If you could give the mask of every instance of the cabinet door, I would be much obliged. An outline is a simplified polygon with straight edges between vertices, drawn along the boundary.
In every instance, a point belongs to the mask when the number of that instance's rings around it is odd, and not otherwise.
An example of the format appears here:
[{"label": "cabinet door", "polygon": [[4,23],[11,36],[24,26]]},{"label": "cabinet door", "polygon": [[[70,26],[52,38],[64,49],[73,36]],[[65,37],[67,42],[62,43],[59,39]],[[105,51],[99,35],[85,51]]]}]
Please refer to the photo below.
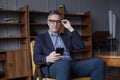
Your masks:
[{"label": "cabinet door", "polygon": [[29,69],[28,70],[29,64],[29,60],[28,62],[29,58],[28,60],[29,57],[27,55],[27,51],[8,51],[7,54],[7,68],[8,74],[7,72],[8,78],[11,78],[24,77],[25,77],[29,75],[28,71]]}]

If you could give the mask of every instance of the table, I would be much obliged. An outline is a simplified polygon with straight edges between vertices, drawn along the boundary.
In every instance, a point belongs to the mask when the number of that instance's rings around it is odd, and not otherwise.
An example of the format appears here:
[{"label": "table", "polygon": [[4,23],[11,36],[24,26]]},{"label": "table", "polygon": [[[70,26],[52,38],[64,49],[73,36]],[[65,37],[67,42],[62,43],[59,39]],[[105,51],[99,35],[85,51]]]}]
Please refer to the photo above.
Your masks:
[{"label": "table", "polygon": [[103,53],[98,53],[97,56],[98,57],[104,60],[107,66],[114,67],[120,67],[120,52],[105,52]]},{"label": "table", "polygon": [[119,68],[119,72],[118,70],[119,74],[113,74],[109,76],[111,76],[116,75],[114,77],[115,79],[114,80],[117,78],[117,80],[120,80],[120,76],[119,78],[120,74],[120,52],[101,52],[103,53],[98,53],[97,56],[98,57],[104,60],[106,64],[107,67],[115,67]]}]

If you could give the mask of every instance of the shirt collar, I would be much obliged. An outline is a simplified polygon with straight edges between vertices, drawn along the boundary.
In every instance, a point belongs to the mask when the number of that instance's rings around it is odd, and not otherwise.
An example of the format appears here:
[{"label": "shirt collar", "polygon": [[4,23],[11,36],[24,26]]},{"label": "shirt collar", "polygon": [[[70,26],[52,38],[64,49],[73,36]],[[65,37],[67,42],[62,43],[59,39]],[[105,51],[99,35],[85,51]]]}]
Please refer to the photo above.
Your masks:
[{"label": "shirt collar", "polygon": [[58,36],[62,33],[60,32],[57,34],[55,34],[49,30],[48,31],[49,35],[52,36]]}]

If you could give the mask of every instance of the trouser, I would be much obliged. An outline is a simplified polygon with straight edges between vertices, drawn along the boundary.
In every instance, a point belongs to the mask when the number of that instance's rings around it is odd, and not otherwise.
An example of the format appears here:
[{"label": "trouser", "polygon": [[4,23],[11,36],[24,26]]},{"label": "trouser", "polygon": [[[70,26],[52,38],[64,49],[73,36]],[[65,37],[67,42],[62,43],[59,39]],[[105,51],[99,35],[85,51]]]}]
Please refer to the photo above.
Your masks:
[{"label": "trouser", "polygon": [[105,74],[105,68],[104,61],[98,58],[92,58],[94,59],[90,59],[81,61],[74,61],[60,60],[50,66],[49,69],[50,77],[55,78],[57,79],[55,80],[72,80],[72,78],[76,77],[74,78],[81,77],[85,77],[90,76],[91,80],[104,80]]}]

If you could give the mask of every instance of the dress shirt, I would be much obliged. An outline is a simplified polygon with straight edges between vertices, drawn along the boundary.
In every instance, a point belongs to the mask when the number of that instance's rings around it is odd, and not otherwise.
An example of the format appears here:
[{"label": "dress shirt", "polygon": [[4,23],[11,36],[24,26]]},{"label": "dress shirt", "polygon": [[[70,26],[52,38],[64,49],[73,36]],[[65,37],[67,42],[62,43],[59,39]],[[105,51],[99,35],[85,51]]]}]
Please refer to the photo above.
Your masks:
[{"label": "dress shirt", "polygon": [[65,59],[70,60],[72,59],[70,56],[69,52],[66,48],[64,43],[60,35],[62,33],[54,34],[49,30],[48,31],[48,32],[53,43],[53,45],[56,51],[56,48],[60,47],[64,48],[63,58],[61,59]]}]

